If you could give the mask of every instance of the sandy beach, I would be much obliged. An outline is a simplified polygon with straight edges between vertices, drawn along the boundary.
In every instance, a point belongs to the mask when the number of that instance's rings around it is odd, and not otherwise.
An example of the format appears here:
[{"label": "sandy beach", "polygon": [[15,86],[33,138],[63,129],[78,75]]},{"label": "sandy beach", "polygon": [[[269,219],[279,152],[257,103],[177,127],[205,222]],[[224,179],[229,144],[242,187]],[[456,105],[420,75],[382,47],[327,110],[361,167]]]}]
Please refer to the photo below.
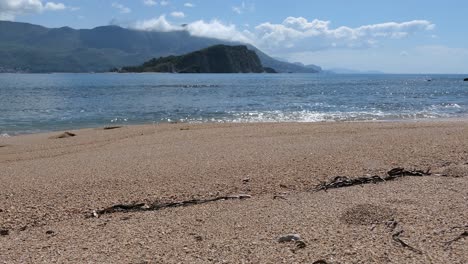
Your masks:
[{"label": "sandy beach", "polygon": [[[112,129],[94,128],[70,131],[67,135],[57,132],[0,138],[0,263],[461,263],[468,263],[468,121],[435,121],[429,122],[213,124],[174,124],[127,126]],[[403,177],[390,181],[317,191],[316,186],[337,176],[353,178],[374,176],[385,177],[390,170],[399,167],[412,171],[430,171],[430,175]],[[301,241],[279,242],[279,238],[289,234],[298,234]]]}]

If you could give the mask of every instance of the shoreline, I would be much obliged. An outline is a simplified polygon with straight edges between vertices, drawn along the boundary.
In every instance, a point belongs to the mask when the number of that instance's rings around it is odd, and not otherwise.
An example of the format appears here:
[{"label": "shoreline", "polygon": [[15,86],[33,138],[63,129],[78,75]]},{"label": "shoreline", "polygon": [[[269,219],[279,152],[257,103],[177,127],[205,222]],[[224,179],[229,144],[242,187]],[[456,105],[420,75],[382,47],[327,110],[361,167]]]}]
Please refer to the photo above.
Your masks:
[{"label": "shoreline", "polygon": [[460,117],[426,118],[409,119],[367,120],[335,120],[313,121],[281,121],[275,122],[271,121],[259,122],[158,122],[160,123],[155,122],[151,123],[147,122],[123,123],[119,123],[101,124],[93,126],[76,127],[76,128],[71,127],[67,129],[58,129],[34,132],[22,132],[14,134],[2,133],[0,135],[0,139],[5,138],[29,135],[44,134],[55,133],[69,131],[77,131],[85,129],[97,129],[117,126],[121,127],[144,126],[174,125],[178,124],[183,125],[197,125],[230,124],[236,124],[240,125],[245,124],[313,124],[342,123],[392,123],[417,123],[450,122],[468,122],[468,115],[464,117]]},{"label": "shoreline", "polygon": [[[367,122],[183,124],[135,125],[112,129],[92,128],[68,131],[76,135],[59,137],[62,131],[0,138],[0,190],[0,228],[5,235],[0,235],[0,262],[13,263],[47,261],[65,263],[97,262],[102,263],[240,263],[309,263],[322,259],[329,263],[403,263],[409,261],[413,263],[463,263],[468,257],[466,238],[456,238],[465,231],[468,217],[468,120],[435,122]],[[339,176],[353,178],[374,176],[384,177],[390,170],[399,167],[409,170],[430,170],[431,175],[408,177],[383,182],[315,192],[315,186]],[[278,242],[278,238],[289,234],[299,234],[304,244]],[[413,247],[415,252],[401,245],[397,239]]]}]

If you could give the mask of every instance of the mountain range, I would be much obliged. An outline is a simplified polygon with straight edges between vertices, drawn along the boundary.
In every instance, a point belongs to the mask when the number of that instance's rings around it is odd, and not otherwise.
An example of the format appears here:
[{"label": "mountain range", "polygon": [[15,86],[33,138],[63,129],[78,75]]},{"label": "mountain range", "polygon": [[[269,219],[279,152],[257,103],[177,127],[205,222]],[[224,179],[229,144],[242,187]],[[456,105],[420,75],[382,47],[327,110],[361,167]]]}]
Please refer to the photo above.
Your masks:
[{"label": "mountain range", "polygon": [[[230,45],[237,45],[242,44],[211,38],[191,36],[187,31],[158,32],[133,30],[116,26],[103,26],[90,29],[73,29],[69,27],[51,28],[25,23],[0,21],[0,72],[14,71],[31,72],[103,72],[129,65],[138,65],[153,58],[175,55],[181,55],[219,44]],[[320,72],[321,68],[314,65],[307,66],[286,62],[272,58],[252,45],[246,45],[250,50],[255,51],[264,67],[272,68],[278,72],[290,72],[313,73]]]}]

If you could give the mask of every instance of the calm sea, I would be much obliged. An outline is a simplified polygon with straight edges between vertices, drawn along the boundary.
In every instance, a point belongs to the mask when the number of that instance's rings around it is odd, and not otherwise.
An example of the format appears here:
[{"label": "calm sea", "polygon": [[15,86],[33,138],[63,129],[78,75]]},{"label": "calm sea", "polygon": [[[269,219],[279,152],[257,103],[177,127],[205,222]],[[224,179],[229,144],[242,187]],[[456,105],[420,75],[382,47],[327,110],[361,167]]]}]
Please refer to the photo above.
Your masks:
[{"label": "calm sea", "polygon": [[175,122],[297,122],[392,120],[404,120],[446,118],[466,118],[468,114],[468,82],[462,82],[465,76],[457,75],[333,75],[311,74],[118,74],[0,74],[0,134],[4,136],[17,134],[121,124],[133,124]]}]

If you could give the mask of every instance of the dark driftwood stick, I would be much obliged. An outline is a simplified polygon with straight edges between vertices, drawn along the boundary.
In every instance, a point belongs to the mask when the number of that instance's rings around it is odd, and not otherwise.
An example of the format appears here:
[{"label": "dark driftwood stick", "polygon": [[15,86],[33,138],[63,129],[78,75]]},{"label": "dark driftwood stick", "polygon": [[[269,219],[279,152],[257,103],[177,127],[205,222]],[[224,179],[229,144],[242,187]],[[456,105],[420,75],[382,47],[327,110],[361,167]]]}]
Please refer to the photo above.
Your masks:
[{"label": "dark driftwood stick", "polygon": [[110,130],[122,128],[122,126],[106,126],[108,127],[104,127],[103,130]]},{"label": "dark driftwood stick", "polygon": [[338,176],[334,178],[329,182],[324,182],[316,186],[315,191],[318,191],[330,189],[347,187],[356,185],[360,185],[374,183],[374,184],[387,181],[391,181],[402,177],[411,176],[422,176],[431,175],[430,170],[425,171],[419,170],[414,170],[410,171],[403,168],[395,168],[387,172],[387,176],[382,177],[378,176],[374,176],[354,178],[349,178],[345,176]]},{"label": "dark driftwood stick", "polygon": [[403,230],[397,232],[392,235],[392,239],[398,243],[405,248],[407,248],[412,251],[418,254],[422,254],[422,251],[415,248],[411,246],[405,242],[401,240],[399,236],[403,233]]},{"label": "dark driftwood stick", "polygon": [[194,199],[180,202],[160,203],[147,204],[143,203],[123,204],[119,204],[100,210],[95,210],[87,217],[98,217],[105,214],[110,214],[120,212],[136,212],[155,211],[167,208],[183,207],[202,204],[212,202],[223,200],[244,199],[250,198],[252,197],[249,195],[242,194],[240,195],[224,196],[206,199]]}]

